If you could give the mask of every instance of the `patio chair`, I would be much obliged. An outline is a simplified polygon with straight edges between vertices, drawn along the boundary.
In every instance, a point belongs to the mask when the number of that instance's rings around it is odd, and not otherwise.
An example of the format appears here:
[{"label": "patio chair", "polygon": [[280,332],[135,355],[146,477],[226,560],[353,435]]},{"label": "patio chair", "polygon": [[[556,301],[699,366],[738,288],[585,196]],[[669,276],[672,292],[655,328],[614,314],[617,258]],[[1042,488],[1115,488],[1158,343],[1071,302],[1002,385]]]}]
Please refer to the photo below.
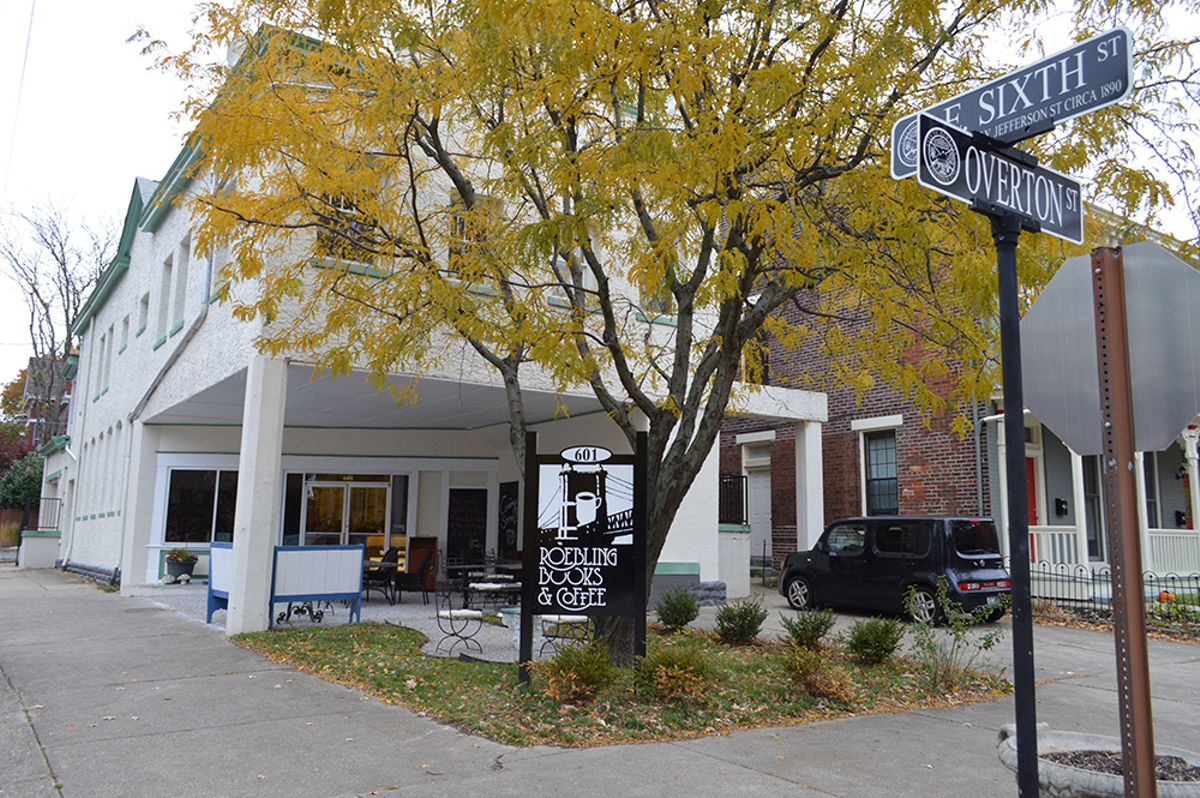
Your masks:
[{"label": "patio chair", "polygon": [[457,590],[454,584],[439,579],[435,586],[437,613],[436,617],[438,626],[445,636],[435,645],[435,653],[444,653],[448,656],[453,654],[455,648],[461,645],[466,651],[473,647],[477,653],[482,654],[481,644],[474,638],[482,626],[483,613],[478,610],[453,607],[453,600]]},{"label": "patio chair", "polygon": [[571,643],[583,645],[589,642],[591,629],[590,618],[585,615],[552,615],[540,615],[541,628],[543,641],[539,651],[539,657],[544,656],[548,645],[553,653],[557,653],[561,645]]},{"label": "patio chair", "polygon": [[399,556],[399,549],[391,546],[384,554],[379,567],[369,568],[363,573],[363,582],[364,598],[369,600],[371,590],[376,590],[382,593],[390,605],[394,603],[393,583]]},{"label": "patio chair", "polygon": [[433,565],[434,551],[428,551],[415,572],[405,572],[399,569],[396,570],[393,586],[394,597],[397,602],[402,601],[402,591],[421,591],[424,604],[429,604],[428,577]]}]

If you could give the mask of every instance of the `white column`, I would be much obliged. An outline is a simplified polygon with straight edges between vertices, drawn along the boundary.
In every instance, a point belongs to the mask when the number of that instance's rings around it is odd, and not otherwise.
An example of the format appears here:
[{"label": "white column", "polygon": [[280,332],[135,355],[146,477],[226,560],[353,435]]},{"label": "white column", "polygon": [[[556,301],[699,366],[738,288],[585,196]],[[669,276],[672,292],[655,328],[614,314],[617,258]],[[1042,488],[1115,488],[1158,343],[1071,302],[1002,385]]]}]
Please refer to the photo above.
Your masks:
[{"label": "white column", "polygon": [[287,383],[287,361],[256,354],[251,360],[247,372],[234,528],[233,560],[226,631],[227,635],[267,630],[272,607],[270,603],[274,548],[277,534],[281,491],[281,459]]},{"label": "white column", "polygon": [[1200,426],[1193,424],[1187,427],[1180,436],[1180,443],[1185,455],[1189,485],[1191,520],[1190,529],[1197,529],[1197,518],[1200,518],[1200,478],[1198,478],[1198,460],[1200,456],[1198,452],[1198,444],[1200,444]]},{"label": "white column", "polygon": [[1089,562],[1087,540],[1086,501],[1084,487],[1083,457],[1070,450],[1071,463],[1072,485],[1076,534],[1076,553],[1077,563],[1082,566],[1087,567]]},{"label": "white column", "polygon": [[1135,480],[1137,510],[1138,538],[1142,554],[1142,571],[1155,571],[1152,554],[1149,544],[1149,533],[1150,523],[1146,506],[1147,490],[1144,461],[1145,453],[1141,452],[1134,452]]},{"label": "white column", "polygon": [[994,517],[999,535],[1001,552],[1006,556],[1010,556],[1010,536],[1008,514],[1008,484],[1005,423],[1002,417],[995,423],[995,436],[997,447],[997,466],[999,486],[999,502],[993,504]]},{"label": "white column", "polygon": [[822,424],[814,421],[796,423],[795,428],[795,464],[797,547],[801,551],[811,548],[821,535],[824,525],[822,452]]}]

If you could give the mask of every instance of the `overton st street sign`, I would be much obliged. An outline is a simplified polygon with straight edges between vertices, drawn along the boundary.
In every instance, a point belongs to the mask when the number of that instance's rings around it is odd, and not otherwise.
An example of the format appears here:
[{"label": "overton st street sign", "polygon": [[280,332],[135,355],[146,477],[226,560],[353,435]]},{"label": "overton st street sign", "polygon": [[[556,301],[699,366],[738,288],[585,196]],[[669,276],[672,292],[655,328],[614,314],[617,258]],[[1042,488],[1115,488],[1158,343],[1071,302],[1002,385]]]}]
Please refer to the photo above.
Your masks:
[{"label": "overton st street sign", "polygon": [[[1127,28],[1117,27],[957,96],[928,107],[924,111],[958,128],[982,133],[994,139],[1012,144],[1047,131],[1054,125],[1117,102],[1128,96],[1131,90],[1131,34]],[[915,175],[918,169],[918,113],[899,119],[893,127],[891,142],[891,169],[893,177],[900,179]]]},{"label": "overton st street sign", "polygon": [[1025,225],[1077,244],[1083,242],[1083,204],[1080,184],[1059,172],[1035,165],[1030,157],[1006,147],[995,149],[973,136],[925,114],[920,114],[918,129],[920,141],[917,178],[921,185],[973,205],[977,209],[990,213],[1007,213],[1020,217]]}]

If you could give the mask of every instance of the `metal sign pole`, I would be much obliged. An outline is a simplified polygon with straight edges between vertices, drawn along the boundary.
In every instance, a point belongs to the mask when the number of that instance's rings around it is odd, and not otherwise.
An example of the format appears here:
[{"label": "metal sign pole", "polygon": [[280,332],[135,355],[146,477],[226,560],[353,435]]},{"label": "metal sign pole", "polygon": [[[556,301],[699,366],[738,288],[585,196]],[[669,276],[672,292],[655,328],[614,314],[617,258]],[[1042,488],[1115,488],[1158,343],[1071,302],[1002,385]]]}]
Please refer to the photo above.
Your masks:
[{"label": "metal sign pole", "polygon": [[1120,248],[1099,248],[1092,252],[1097,354],[1100,380],[1106,516],[1112,569],[1112,598],[1125,788],[1127,798],[1152,798],[1157,794],[1140,544],[1135,479],[1134,434],[1123,264]]},{"label": "metal sign pole", "polygon": [[993,237],[997,252],[998,290],[1004,405],[1009,534],[1010,574],[1012,585],[1012,616],[1014,667],[1014,697],[1017,733],[1018,795],[1022,798],[1038,797],[1036,710],[1031,599],[1029,563],[1028,503],[1026,482],[1023,392],[1022,385],[1016,248],[1023,221],[1014,215],[990,215]]},{"label": "metal sign pole", "polygon": [[539,478],[538,436],[536,432],[528,431],[526,435],[525,452],[525,469],[523,515],[523,540],[522,594],[520,613],[521,620],[519,642],[519,684],[529,684],[531,677],[531,671],[534,621],[532,609],[535,595],[538,544],[537,525]]}]

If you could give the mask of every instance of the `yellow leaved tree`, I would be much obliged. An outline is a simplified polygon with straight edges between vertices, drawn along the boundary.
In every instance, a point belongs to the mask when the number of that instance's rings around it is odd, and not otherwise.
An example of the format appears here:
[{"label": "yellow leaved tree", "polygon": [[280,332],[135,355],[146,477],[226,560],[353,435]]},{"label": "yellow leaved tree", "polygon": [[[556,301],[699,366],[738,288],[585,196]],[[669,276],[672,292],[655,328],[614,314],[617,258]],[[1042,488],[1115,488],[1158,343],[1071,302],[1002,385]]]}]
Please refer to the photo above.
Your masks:
[{"label": "yellow leaved tree", "polygon": [[[271,352],[303,352],[334,373],[364,364],[379,378],[472,353],[502,375],[510,407],[510,438],[518,463],[524,459],[523,381],[534,379],[563,389],[589,387],[632,443],[640,424],[649,429],[649,574],[684,495],[711,449],[732,396],[762,375],[765,333],[775,351],[818,350],[828,359],[830,378],[860,384],[868,372],[933,407],[946,398],[925,386],[932,375],[964,395],[995,382],[993,250],[986,222],[888,172],[888,135],[895,119],[1004,71],[994,43],[1049,10],[1043,0],[870,2],[781,0],[242,0],[205,9],[192,49],[160,60],[198,86],[189,106],[199,150],[196,242],[203,248],[228,247],[235,256],[224,277],[257,287],[236,312],[270,320],[260,346]],[[1066,168],[1094,168],[1093,198],[1121,198],[1120,212],[1145,212],[1175,191],[1170,179],[1122,162],[1119,132],[1156,103],[1178,101],[1151,76],[1126,104],[1050,136]],[[1080,37],[1120,16],[1138,32],[1143,75],[1186,65],[1187,47],[1166,44],[1157,3],[1087,4],[1071,28]],[[1022,246],[1023,277],[1036,286],[1068,252],[1045,236],[1026,236]],[[932,355],[906,358],[916,345]]]}]

